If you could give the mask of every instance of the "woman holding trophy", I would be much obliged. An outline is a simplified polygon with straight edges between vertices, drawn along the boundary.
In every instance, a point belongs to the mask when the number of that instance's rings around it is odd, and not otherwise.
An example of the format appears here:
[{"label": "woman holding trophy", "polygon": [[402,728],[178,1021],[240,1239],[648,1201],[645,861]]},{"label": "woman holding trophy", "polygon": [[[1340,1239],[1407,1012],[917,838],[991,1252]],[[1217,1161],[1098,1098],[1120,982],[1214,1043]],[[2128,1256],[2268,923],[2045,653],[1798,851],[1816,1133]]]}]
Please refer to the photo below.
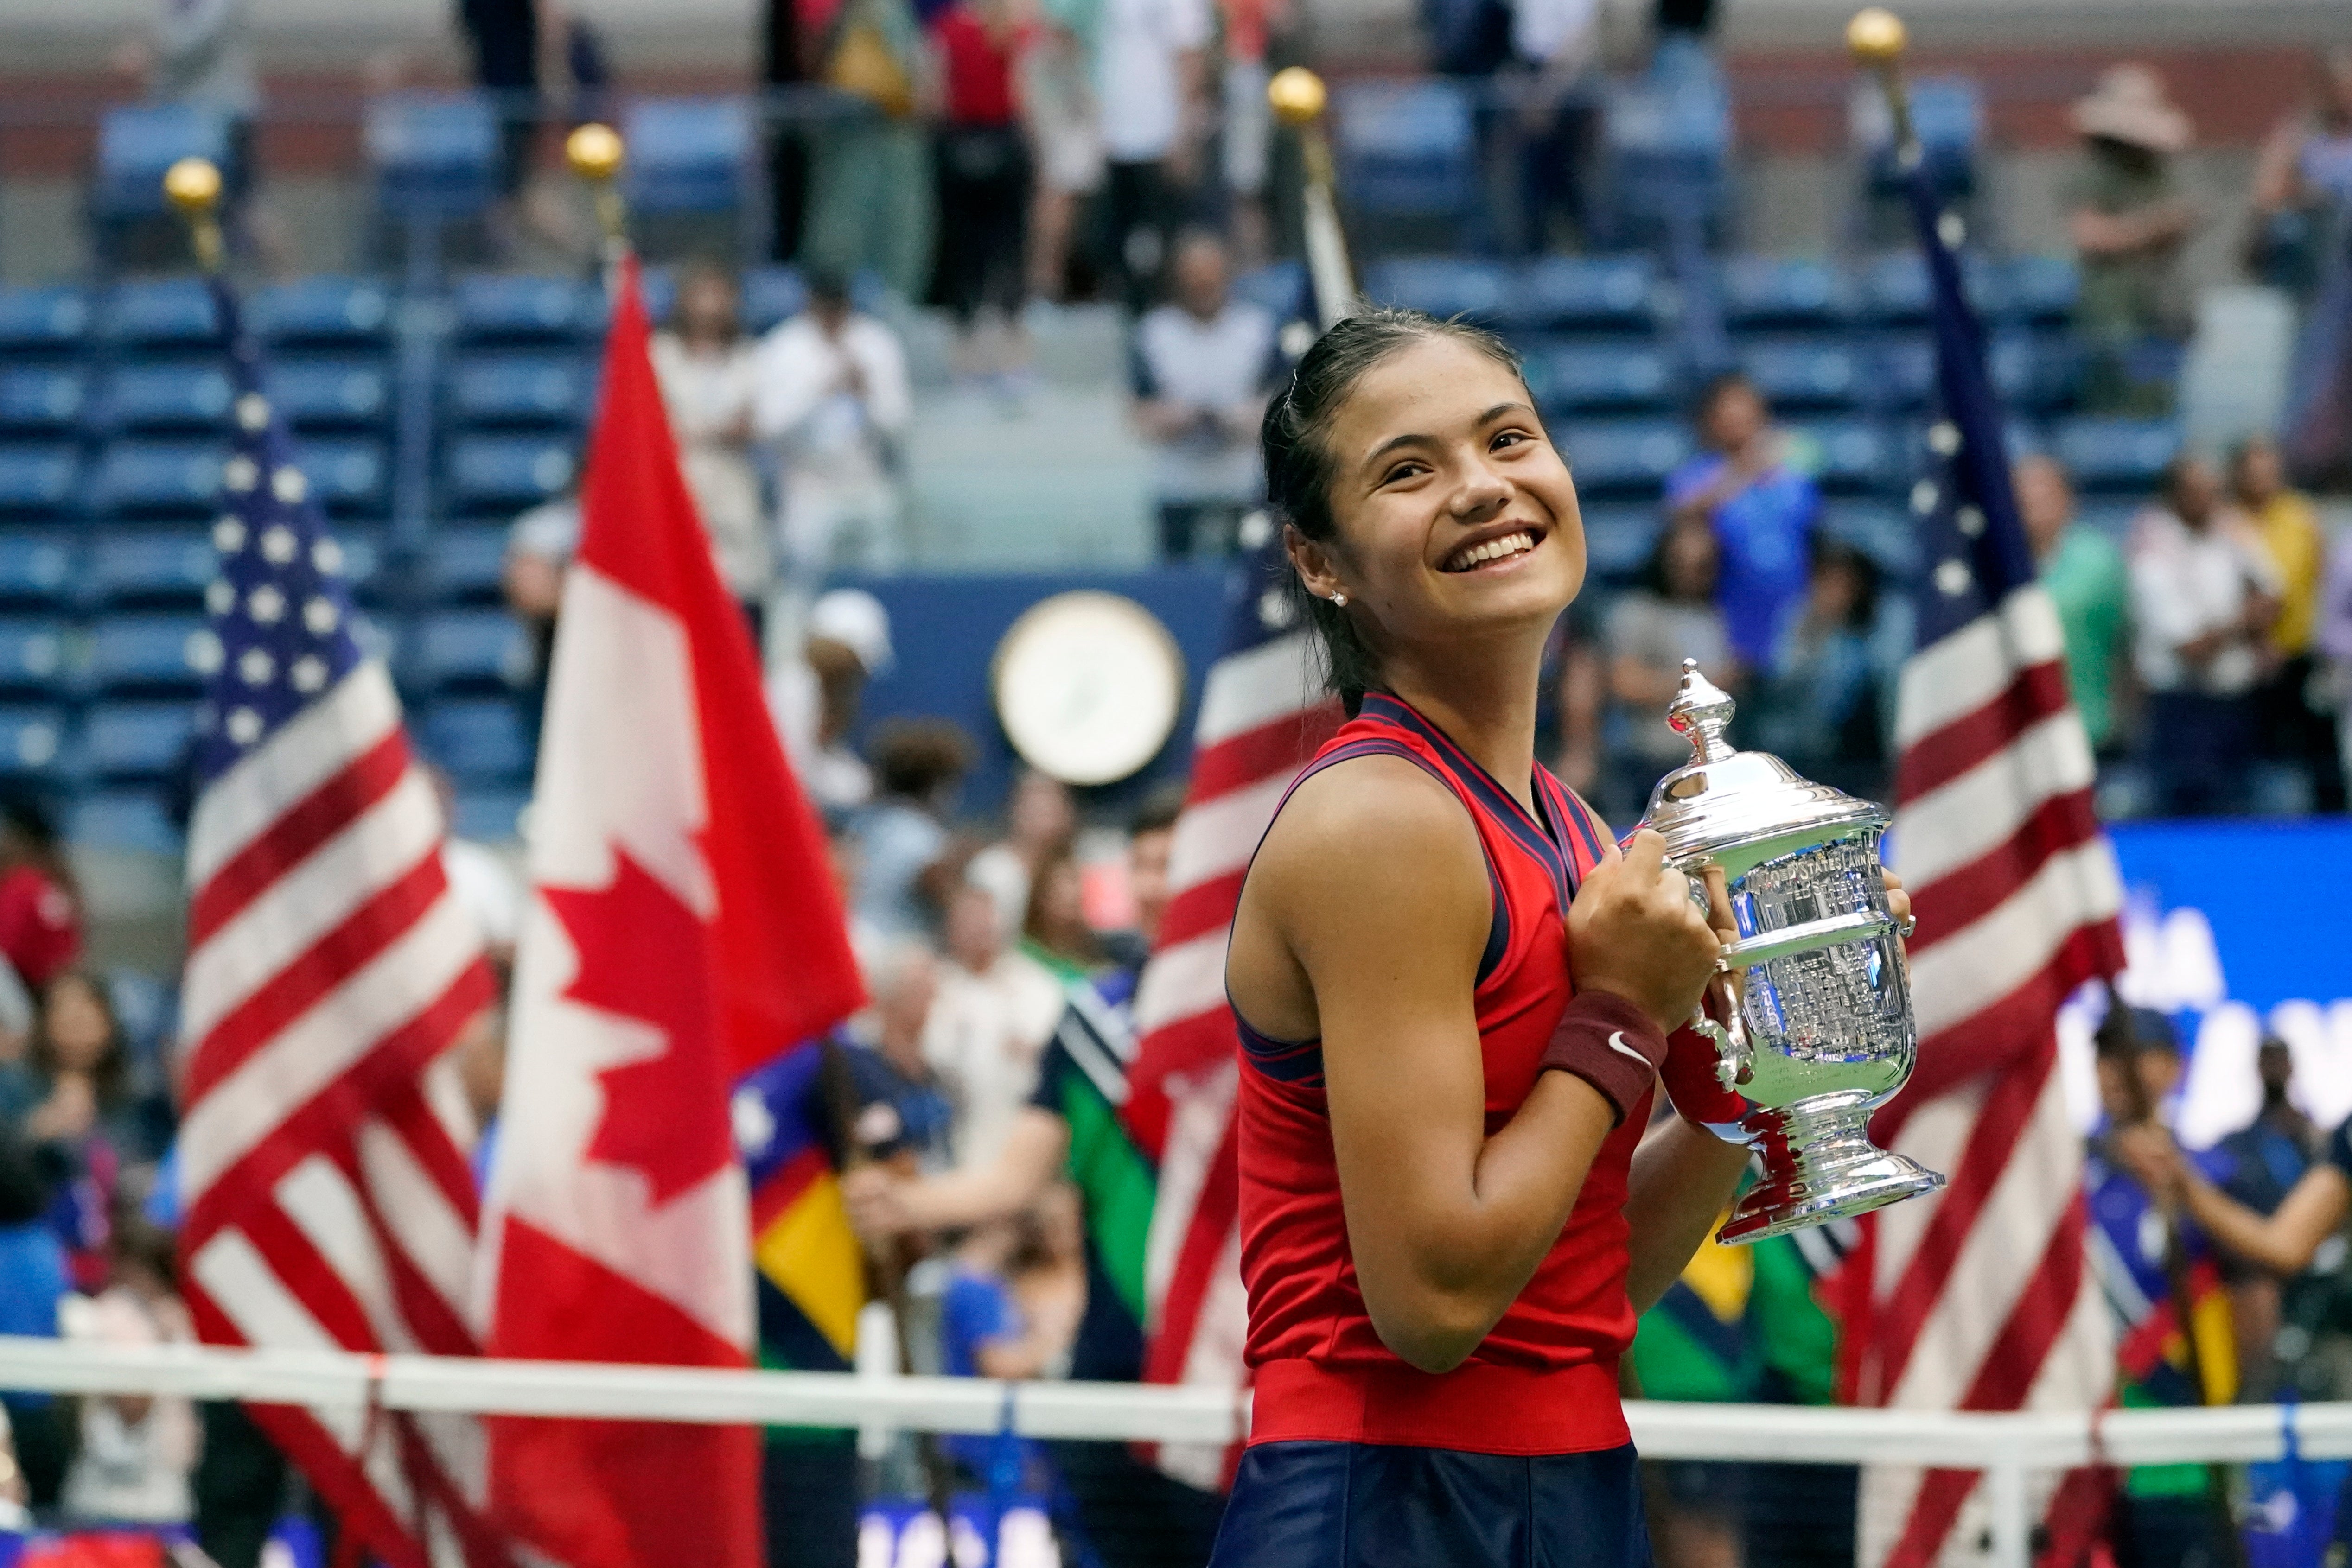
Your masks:
[{"label": "woman holding trophy", "polygon": [[[1550,628],[1584,583],[1586,552],[1575,487],[1507,348],[1485,331],[1406,311],[1375,310],[1339,321],[1306,354],[1261,426],[1269,496],[1285,522],[1293,587],[1352,718],[1295,783],[1245,873],[1225,974],[1241,1033],[1240,1202],[1255,1410],[1213,1564],[1647,1563],[1650,1551],[1617,1373],[1639,1313],[1664,1293],[1733,1194],[1748,1153],[1706,1129],[1742,1113],[1694,1019],[1735,925],[1718,883],[1709,915],[1655,831],[1637,832],[1623,848],[1534,758],[1539,657]],[[1650,1125],[1660,1071],[1677,1114]]]}]

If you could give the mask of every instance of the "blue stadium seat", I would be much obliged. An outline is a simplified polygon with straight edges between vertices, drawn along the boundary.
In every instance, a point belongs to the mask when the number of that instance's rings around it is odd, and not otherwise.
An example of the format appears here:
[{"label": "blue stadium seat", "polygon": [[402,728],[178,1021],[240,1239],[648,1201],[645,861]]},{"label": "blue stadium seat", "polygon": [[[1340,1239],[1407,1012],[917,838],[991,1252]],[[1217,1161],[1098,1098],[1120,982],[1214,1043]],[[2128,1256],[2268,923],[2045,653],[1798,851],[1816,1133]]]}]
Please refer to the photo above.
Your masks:
[{"label": "blue stadium seat", "polygon": [[366,107],[363,141],[376,184],[376,206],[389,216],[403,220],[451,218],[478,214],[497,199],[499,166],[499,128],[491,100],[479,93],[414,93],[380,96]]},{"label": "blue stadium seat", "polygon": [[1724,265],[1720,283],[1726,323],[1734,327],[1767,326],[1827,328],[1842,325],[1851,315],[1853,307],[1852,283],[1841,268],[1819,259],[1741,256]]},{"label": "blue stadium seat", "polygon": [[1873,420],[1859,418],[1827,418],[1806,421],[1795,425],[1792,463],[1811,475],[1825,492],[1851,493],[1903,483],[1908,478],[1899,461],[1895,439],[1886,427]]},{"label": "blue stadium seat", "polygon": [[366,279],[329,277],[316,277],[257,291],[246,309],[247,319],[257,335],[274,346],[296,344],[313,347],[380,347],[388,341],[392,325],[392,295],[383,285]]},{"label": "blue stadium seat", "polygon": [[90,425],[101,434],[163,433],[205,433],[227,429],[235,393],[227,371],[215,361],[142,361],[117,368],[100,378],[91,400]]},{"label": "blue stadium seat", "polygon": [[1370,267],[1365,278],[1366,292],[1376,303],[1414,308],[1443,319],[1459,316],[1489,324],[1500,321],[1513,289],[1512,271],[1502,264],[1450,257],[1398,258]]},{"label": "blue stadium seat", "polygon": [[[1927,266],[1917,251],[1904,251],[1876,257],[1863,265],[1858,275],[1858,302],[1863,315],[1880,323],[1918,322],[1927,319],[1933,307]],[[2005,281],[2001,274],[1978,256],[1963,255],[1961,268],[1963,287],[1972,307],[1982,316],[1997,316],[2001,309]]]},{"label": "blue stadium seat", "polygon": [[1582,508],[1589,570],[1594,578],[1607,582],[1628,583],[1635,580],[1646,565],[1654,548],[1661,523],[1659,509],[1653,505],[1601,503]]},{"label": "blue stadium seat", "polygon": [[507,546],[507,531],[502,528],[446,527],[433,532],[421,562],[423,586],[429,603],[454,604],[497,602],[501,595],[501,578]]},{"label": "blue stadium seat", "polygon": [[534,758],[516,704],[509,699],[490,698],[438,703],[427,710],[419,726],[419,740],[425,754],[460,784],[507,783],[529,778]]},{"label": "blue stadium seat", "polygon": [[2077,486],[2086,491],[2150,491],[2159,483],[2164,469],[2180,449],[2179,427],[2168,421],[2115,418],[2076,418],[2057,425],[2053,441],[2053,454],[2073,476]]},{"label": "blue stadium seat", "polygon": [[68,646],[67,626],[61,622],[15,617],[0,618],[0,690],[48,694],[58,687],[66,674]]},{"label": "blue stadium seat", "polygon": [[750,171],[755,166],[754,128],[749,103],[741,98],[642,98],[625,110],[622,131],[629,152],[623,181],[630,210],[640,214],[728,212],[743,204]]},{"label": "blue stadium seat", "polygon": [[572,482],[576,463],[573,442],[563,438],[479,435],[457,438],[450,443],[446,462],[447,501],[453,509],[472,515],[504,512],[532,505],[560,493]]},{"label": "blue stadium seat", "polygon": [[121,283],[105,297],[99,316],[99,338],[116,348],[192,350],[218,347],[224,330],[217,306],[209,287],[200,278],[184,277]]},{"label": "blue stadium seat", "polygon": [[21,447],[0,446],[0,515],[57,516],[76,508],[80,465],[76,449],[66,444]]},{"label": "blue stadium seat", "polygon": [[1538,407],[1548,413],[1570,413],[1598,410],[1648,411],[1661,408],[1672,399],[1675,378],[1664,354],[1646,340],[1569,340],[1525,344],[1524,371]]},{"label": "blue stadium seat", "polygon": [[1840,409],[1852,407],[1864,399],[1870,383],[1866,361],[1843,341],[1820,339],[1769,339],[1747,341],[1739,346],[1740,367],[1769,403],[1781,409]]},{"label": "blue stadium seat", "polygon": [[102,513],[118,515],[206,516],[214,510],[221,493],[222,469],[228,451],[224,444],[205,442],[125,440],[111,443],[102,453],[89,487],[91,507]]},{"label": "blue stadium seat", "polygon": [[1871,558],[1887,578],[1895,581],[1908,580],[1917,570],[1918,550],[1916,522],[1905,507],[1842,501],[1826,508],[1821,526],[1824,535],[1851,545]]},{"label": "blue stadium seat", "polygon": [[202,615],[144,613],[110,617],[92,625],[88,681],[94,688],[105,692],[173,691],[193,693],[216,665],[220,657],[218,642]]},{"label": "blue stadium seat", "polygon": [[0,532],[0,601],[12,605],[51,607],[61,605],[71,597],[79,561],[76,550],[66,539],[15,530]]},{"label": "blue stadium seat", "polygon": [[1350,210],[1360,214],[1465,214],[1480,204],[1481,193],[1470,104],[1462,86],[1443,78],[1409,81],[1359,82],[1340,85],[1334,95],[1334,146]]},{"label": "blue stadium seat", "polygon": [[86,797],[75,804],[67,817],[67,835],[76,845],[119,851],[131,851],[175,859],[184,852],[184,839],[156,792],[134,789],[105,789]]},{"label": "blue stadium seat", "polygon": [[390,370],[383,361],[369,359],[273,359],[266,369],[264,386],[272,405],[292,428],[300,431],[379,427],[389,416],[394,400]]},{"label": "blue stadium seat", "polygon": [[351,592],[364,601],[396,585],[384,570],[384,546],[381,529],[373,519],[359,520],[338,520],[331,535],[341,554],[341,574]]},{"label": "blue stadium seat", "polygon": [[91,776],[108,780],[167,779],[184,760],[194,728],[194,706],[186,701],[98,704],[88,712],[81,731],[80,760]]},{"label": "blue stadium seat", "polygon": [[[740,276],[741,323],[748,333],[763,334],[787,319],[798,315],[806,306],[806,290],[803,279],[796,269],[783,265],[748,268]],[[853,298],[859,298],[862,277],[852,284]]]},{"label": "blue stadium seat", "polygon": [[406,679],[416,689],[430,691],[506,689],[525,674],[530,652],[520,623],[501,610],[449,610],[424,617],[415,628],[404,663]]},{"label": "blue stadium seat", "polygon": [[202,609],[207,587],[220,576],[219,559],[207,532],[130,532],[101,538],[91,545],[82,576],[83,590],[90,603],[117,607],[139,605]]},{"label": "blue stadium seat", "polygon": [[1501,308],[1502,318],[1513,327],[1553,330],[1594,330],[1648,329],[1654,322],[1657,278],[1654,266],[1647,256],[1636,255],[1546,257],[1526,265],[1513,280]]},{"label": "blue stadium seat", "polygon": [[220,110],[191,102],[126,105],[106,110],[100,125],[96,171],[89,199],[92,214],[105,220],[163,214],[169,209],[162,186],[164,174],[174,162],[188,157],[206,158],[226,172],[231,172],[233,147],[227,116]]},{"label": "blue stadium seat", "polygon": [[476,273],[458,279],[451,297],[457,337],[467,342],[574,341],[600,334],[604,328],[604,309],[600,289],[574,278]]},{"label": "blue stadium seat", "polygon": [[26,355],[63,356],[79,350],[91,322],[88,298],[78,287],[0,288],[0,350],[14,359]]},{"label": "blue stadium seat", "polygon": [[1664,419],[1628,419],[1570,423],[1554,433],[1582,495],[1655,497],[1666,476],[1691,455],[1691,437],[1679,422]]},{"label": "blue stadium seat", "polygon": [[1908,334],[1880,339],[1868,351],[1871,380],[1878,406],[1892,411],[1918,409],[1933,402],[1938,397],[1937,356],[1933,339]]},{"label": "blue stadium seat", "polygon": [[2003,268],[2002,304],[2004,314],[2015,320],[2045,323],[2061,323],[2072,317],[2079,294],[2080,272],[2073,257],[2059,256],[2028,256],[2011,258]]},{"label": "blue stadium seat", "polygon": [[1988,347],[1988,368],[1996,389],[2010,408],[2039,414],[2074,402],[2081,360],[2073,342],[2064,334],[2009,330],[1995,334]]},{"label": "blue stadium seat", "polygon": [[1295,259],[1272,262],[1239,275],[1232,280],[1231,292],[1234,298],[1260,307],[1280,323],[1312,316],[1308,278],[1305,266]]},{"label": "blue stadium seat", "polygon": [[469,355],[459,359],[450,372],[447,392],[448,411],[461,426],[513,426],[575,428],[584,423],[593,407],[596,381],[594,362],[581,355],[511,352]]},{"label": "blue stadium seat", "polygon": [[[1927,76],[1910,79],[1908,97],[1913,128],[1932,187],[1945,198],[1962,197],[1974,191],[1983,119],[1981,93],[1972,78]],[[1905,176],[1897,167],[1891,126],[1881,94],[1873,88],[1859,98],[1853,125],[1857,147],[1867,161],[1872,189],[1884,193],[1900,192]]]},{"label": "blue stadium seat", "polygon": [[1669,39],[1660,47],[1646,75],[1611,82],[1604,95],[1601,136],[1612,210],[1606,215],[1622,243],[1645,233],[1672,232],[1685,216],[1708,227],[1717,223],[1725,207],[1731,135],[1731,101],[1719,68],[1705,49]]},{"label": "blue stadium seat", "polygon": [[20,778],[45,778],[52,776],[60,768],[68,735],[65,710],[53,706],[0,706],[0,775]]},{"label": "blue stadium seat", "polygon": [[317,438],[301,441],[295,452],[296,463],[308,479],[310,492],[332,515],[381,515],[389,487],[389,465],[383,443],[372,440],[346,438]]},{"label": "blue stadium seat", "polygon": [[57,367],[20,366],[0,369],[0,435],[14,437],[68,433],[81,417],[85,401],[85,379],[79,371]]},{"label": "blue stadium seat", "polygon": [[530,792],[520,789],[458,790],[451,818],[450,830],[455,836],[482,842],[509,844],[521,838],[521,820],[530,804]]}]

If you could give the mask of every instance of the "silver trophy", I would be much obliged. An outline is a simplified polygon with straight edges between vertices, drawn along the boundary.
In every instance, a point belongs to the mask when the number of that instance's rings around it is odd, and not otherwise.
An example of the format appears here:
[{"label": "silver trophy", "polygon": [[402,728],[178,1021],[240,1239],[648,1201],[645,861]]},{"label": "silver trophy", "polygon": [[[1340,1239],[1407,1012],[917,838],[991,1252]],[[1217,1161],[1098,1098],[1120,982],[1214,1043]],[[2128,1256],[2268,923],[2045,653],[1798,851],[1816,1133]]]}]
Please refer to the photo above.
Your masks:
[{"label": "silver trophy", "polygon": [[1737,927],[1696,1024],[1717,1044],[1718,1078],[1739,1097],[1740,1114],[1709,1130],[1758,1154],[1762,1171],[1717,1237],[1724,1244],[1746,1243],[1865,1212],[1940,1187],[1945,1178],[1872,1144],[1866,1121],[1907,1079],[1916,1059],[1916,1030],[1896,922],[1891,914],[1877,848],[1889,819],[1884,808],[1803,779],[1777,757],[1733,748],[1723,737],[1736,705],[1687,659],[1665,722],[1692,743],[1693,759],[1658,782],[1643,824],[1664,835],[1668,863],[1692,877],[1694,896],[1702,898],[1708,871],[1721,873]]}]

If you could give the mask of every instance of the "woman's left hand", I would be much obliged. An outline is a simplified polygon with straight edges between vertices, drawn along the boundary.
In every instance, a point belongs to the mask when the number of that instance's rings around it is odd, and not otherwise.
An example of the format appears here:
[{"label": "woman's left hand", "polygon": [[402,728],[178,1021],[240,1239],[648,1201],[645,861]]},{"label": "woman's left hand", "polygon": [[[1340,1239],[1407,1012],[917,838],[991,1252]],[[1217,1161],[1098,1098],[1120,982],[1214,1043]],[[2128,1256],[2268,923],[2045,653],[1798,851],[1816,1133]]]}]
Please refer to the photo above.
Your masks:
[{"label": "woman's left hand", "polygon": [[1915,923],[1911,899],[1899,874],[1890,868],[1885,868],[1883,873],[1886,889],[1889,913],[1897,924],[1898,941],[1904,945],[1904,951],[1907,961],[1907,939]]}]

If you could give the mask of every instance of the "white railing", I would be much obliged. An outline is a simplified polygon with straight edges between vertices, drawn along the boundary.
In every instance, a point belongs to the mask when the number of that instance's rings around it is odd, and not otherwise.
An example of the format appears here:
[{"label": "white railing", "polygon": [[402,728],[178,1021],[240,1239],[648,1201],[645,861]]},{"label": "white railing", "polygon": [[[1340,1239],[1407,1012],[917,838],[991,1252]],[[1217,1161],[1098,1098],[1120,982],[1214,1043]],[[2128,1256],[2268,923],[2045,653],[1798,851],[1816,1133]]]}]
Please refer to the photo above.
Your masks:
[{"label": "white railing", "polygon": [[[1036,1437],[1186,1443],[1228,1443],[1246,1433],[1248,1394],[1192,1387],[1073,1383],[1000,1383],[969,1378],[698,1369],[179,1346],[115,1347],[0,1335],[0,1390],[67,1394],[143,1394],[359,1408],[373,1403],[386,1409],[989,1434],[1007,1428]],[[2352,1403],[2149,1410],[1980,1414],[1633,1401],[1626,1408],[1637,1447],[1650,1458],[1928,1466],[1984,1471],[1992,1515],[1992,1568],[2026,1568],[2030,1562],[2029,1474],[2090,1464],[2242,1463],[2282,1458],[2290,1439],[2305,1458],[2352,1458]]]}]

